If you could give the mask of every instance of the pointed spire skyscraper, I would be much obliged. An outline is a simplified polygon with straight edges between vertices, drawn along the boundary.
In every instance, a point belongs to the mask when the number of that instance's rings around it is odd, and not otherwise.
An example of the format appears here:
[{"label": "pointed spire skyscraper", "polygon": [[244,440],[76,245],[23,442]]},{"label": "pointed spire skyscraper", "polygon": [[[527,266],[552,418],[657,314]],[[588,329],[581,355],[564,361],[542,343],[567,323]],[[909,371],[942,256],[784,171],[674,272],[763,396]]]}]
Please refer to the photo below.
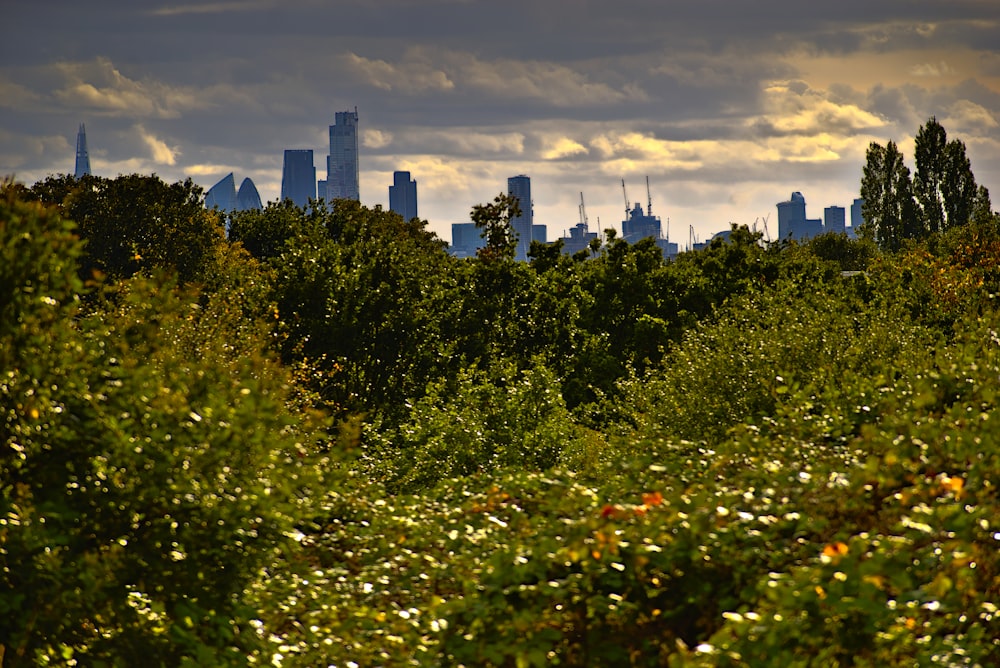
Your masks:
[{"label": "pointed spire skyscraper", "polygon": [[91,175],[91,170],[86,140],[85,125],[81,123],[78,134],[77,140],[75,169],[74,176],[78,179],[85,175]]}]

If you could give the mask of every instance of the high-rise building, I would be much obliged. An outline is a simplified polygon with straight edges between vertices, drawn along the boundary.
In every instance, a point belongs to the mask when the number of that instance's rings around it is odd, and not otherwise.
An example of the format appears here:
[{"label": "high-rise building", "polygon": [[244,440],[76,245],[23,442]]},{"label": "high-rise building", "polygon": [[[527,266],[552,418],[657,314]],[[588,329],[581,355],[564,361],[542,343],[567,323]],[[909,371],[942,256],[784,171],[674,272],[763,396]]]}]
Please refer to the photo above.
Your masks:
[{"label": "high-rise building", "polygon": [[395,171],[393,175],[393,185],[389,186],[389,205],[391,210],[401,215],[404,220],[409,221],[417,217],[417,183],[411,179],[410,172],[406,171]]},{"label": "high-rise building", "polygon": [[262,210],[262,202],[258,191],[253,181],[248,176],[242,182],[236,197],[236,208],[241,211],[250,210]]},{"label": "high-rise building", "polygon": [[226,212],[252,210],[259,210],[263,208],[259,194],[253,181],[248,177],[243,180],[238,192],[235,187],[234,173],[230,173],[206,191],[205,200],[205,206],[210,209],[217,208]]},{"label": "high-rise building", "polygon": [[76,148],[76,156],[74,176],[78,179],[86,175],[91,175],[91,169],[86,138],[85,125],[81,122],[78,133]]},{"label": "high-rise building", "polygon": [[862,208],[864,201],[862,198],[855,198],[851,206],[851,227],[856,234],[865,223],[862,212]]},{"label": "high-rise building", "polygon": [[525,261],[527,257],[533,235],[533,212],[531,194],[530,177],[523,175],[508,178],[508,195],[516,199],[521,213],[510,220],[516,240],[515,259]]},{"label": "high-rise building", "polygon": [[284,150],[284,158],[281,195],[282,200],[289,199],[298,206],[303,207],[307,206],[310,199],[316,199],[316,172],[314,161],[313,150]]},{"label": "high-rise building", "polygon": [[210,209],[217,208],[226,212],[235,210],[237,207],[237,194],[235,186],[234,174],[231,172],[210,188],[205,195],[205,206]]},{"label": "high-rise building", "polygon": [[640,203],[636,202],[630,211],[627,219],[622,222],[622,236],[625,241],[633,244],[642,239],[650,237],[660,239],[662,235],[662,227],[660,218],[644,212]]},{"label": "high-rise building", "polygon": [[329,154],[327,158],[327,176],[324,195],[329,202],[335,199],[348,199],[359,201],[358,113],[356,108],[354,112],[336,112],[334,125],[329,126]]},{"label": "high-rise building", "polygon": [[819,219],[806,219],[806,204],[803,195],[797,191],[792,193],[789,200],[777,204],[778,218],[778,231],[779,239],[785,240],[789,239],[800,240],[808,239],[823,233],[823,221]]},{"label": "high-rise building", "polygon": [[449,252],[454,256],[463,258],[474,257],[479,249],[485,247],[485,241],[482,236],[483,231],[473,223],[462,223],[452,224],[452,243]]},{"label": "high-rise building", "polygon": [[846,212],[843,206],[831,206],[824,209],[824,232],[846,233]]},{"label": "high-rise building", "polygon": [[789,200],[777,204],[778,220],[778,237],[782,240],[787,239],[792,237],[795,230],[804,223],[806,215],[806,206],[804,197],[800,192],[796,191],[791,194]]}]

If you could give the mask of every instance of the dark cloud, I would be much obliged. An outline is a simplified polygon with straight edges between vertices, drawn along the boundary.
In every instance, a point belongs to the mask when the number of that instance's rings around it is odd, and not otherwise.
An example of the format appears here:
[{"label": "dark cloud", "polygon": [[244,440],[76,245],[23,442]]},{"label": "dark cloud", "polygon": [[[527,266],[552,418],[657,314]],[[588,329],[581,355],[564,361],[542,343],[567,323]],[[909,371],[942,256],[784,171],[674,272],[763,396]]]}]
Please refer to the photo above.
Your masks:
[{"label": "dark cloud", "polygon": [[531,174],[538,218],[557,227],[575,224],[580,191],[585,191],[592,222],[617,223],[623,211],[621,178],[640,190],[649,174],[658,215],[672,218],[675,231],[698,225],[700,235],[763,215],[793,190],[802,190],[814,216],[831,203],[849,204],[857,185],[867,143],[894,138],[903,144],[931,114],[968,143],[977,177],[1000,193],[999,165],[1000,53],[994,1],[862,0],[815,4],[777,0],[735,3],[730,0],[548,0],[337,0],[219,0],[134,3],[119,0],[49,1],[5,6],[0,41],[0,171],[28,180],[72,168],[76,127],[86,121],[95,171],[111,175],[127,170],[154,171],[169,179],[191,176],[207,187],[230,171],[254,177],[265,199],[276,198],[284,148],[313,148],[322,178],[328,127],[336,111],[358,107],[365,139],[362,151],[362,201],[385,204],[391,170],[407,167],[418,181],[421,212],[443,236],[472,206],[505,188],[507,175]]}]

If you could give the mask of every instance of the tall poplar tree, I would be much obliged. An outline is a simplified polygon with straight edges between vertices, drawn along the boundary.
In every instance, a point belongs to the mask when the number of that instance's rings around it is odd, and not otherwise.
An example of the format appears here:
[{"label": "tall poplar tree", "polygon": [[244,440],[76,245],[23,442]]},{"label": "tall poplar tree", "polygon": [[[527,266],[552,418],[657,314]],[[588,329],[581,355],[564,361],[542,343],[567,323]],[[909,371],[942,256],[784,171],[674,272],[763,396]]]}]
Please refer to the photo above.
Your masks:
[{"label": "tall poplar tree", "polygon": [[862,210],[865,223],[864,233],[876,240],[880,247],[887,250],[899,250],[904,239],[920,237],[923,231],[916,211],[909,170],[904,163],[902,154],[891,139],[885,146],[872,142],[867,151],[861,186]]},{"label": "tall poplar tree", "polygon": [[967,224],[972,216],[975,206],[978,190],[964,143],[958,139],[948,141],[946,131],[933,115],[919,130],[915,139],[915,153],[916,171],[914,177],[914,191],[926,229],[932,233]]}]

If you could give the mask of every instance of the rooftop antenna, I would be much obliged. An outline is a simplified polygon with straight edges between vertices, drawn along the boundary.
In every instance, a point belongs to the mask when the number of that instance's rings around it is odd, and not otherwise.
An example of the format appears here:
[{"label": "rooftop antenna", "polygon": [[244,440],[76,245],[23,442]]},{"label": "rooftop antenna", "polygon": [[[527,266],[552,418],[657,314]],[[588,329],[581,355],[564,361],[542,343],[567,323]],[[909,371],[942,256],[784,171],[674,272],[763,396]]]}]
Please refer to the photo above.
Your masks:
[{"label": "rooftop antenna", "polygon": [[647,209],[646,213],[648,216],[652,216],[652,207],[651,196],[650,192],[649,179],[648,174],[646,177],[647,199]]},{"label": "rooftop antenna", "polygon": [[625,219],[628,220],[631,207],[628,199],[627,194],[625,182],[624,178],[622,178],[622,183],[623,193],[625,201]]}]

